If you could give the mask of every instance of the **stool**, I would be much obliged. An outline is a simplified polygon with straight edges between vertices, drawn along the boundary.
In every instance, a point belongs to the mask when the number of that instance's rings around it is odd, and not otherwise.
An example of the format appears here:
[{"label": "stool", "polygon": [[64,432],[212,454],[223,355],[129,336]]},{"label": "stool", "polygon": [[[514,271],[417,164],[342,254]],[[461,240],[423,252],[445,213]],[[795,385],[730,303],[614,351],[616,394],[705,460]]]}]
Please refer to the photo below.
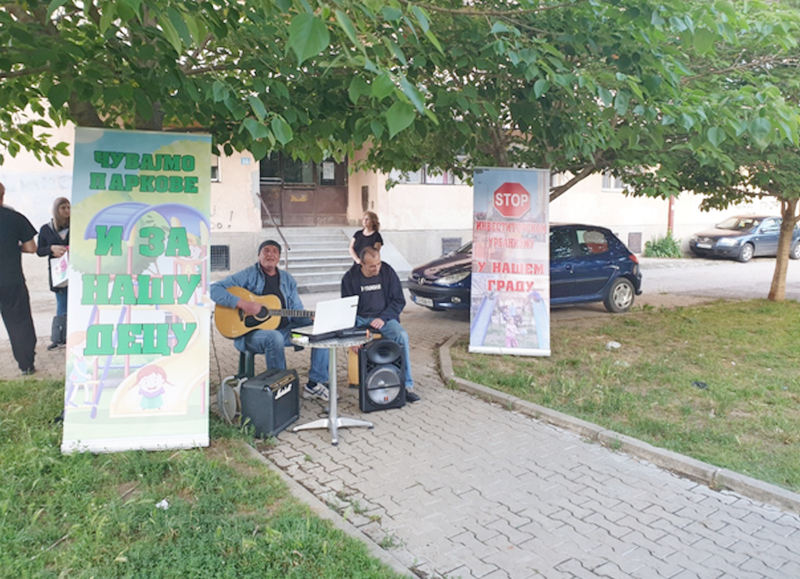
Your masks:
[{"label": "stool", "polygon": [[[348,349],[348,382],[350,388],[358,388],[360,382],[359,369],[359,354]],[[373,340],[381,339],[382,335],[377,332],[373,332],[372,335]]]},{"label": "stool", "polygon": [[225,421],[230,424],[237,424],[241,416],[241,406],[240,397],[241,385],[249,379],[254,377],[255,371],[255,355],[251,352],[240,352],[239,359],[238,370],[237,374],[225,378],[220,385],[217,394],[217,403],[220,414]]}]

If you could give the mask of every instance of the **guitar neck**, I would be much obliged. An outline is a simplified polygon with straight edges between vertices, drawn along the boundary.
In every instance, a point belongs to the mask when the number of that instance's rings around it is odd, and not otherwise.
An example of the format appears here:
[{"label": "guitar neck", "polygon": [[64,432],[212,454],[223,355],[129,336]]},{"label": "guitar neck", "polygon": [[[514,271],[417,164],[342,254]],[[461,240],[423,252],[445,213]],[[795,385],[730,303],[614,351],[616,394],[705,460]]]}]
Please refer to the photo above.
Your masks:
[{"label": "guitar neck", "polygon": [[272,309],[268,309],[270,316],[291,317],[303,317],[310,318],[314,317],[314,311],[305,310],[289,309],[280,309],[276,310]]}]

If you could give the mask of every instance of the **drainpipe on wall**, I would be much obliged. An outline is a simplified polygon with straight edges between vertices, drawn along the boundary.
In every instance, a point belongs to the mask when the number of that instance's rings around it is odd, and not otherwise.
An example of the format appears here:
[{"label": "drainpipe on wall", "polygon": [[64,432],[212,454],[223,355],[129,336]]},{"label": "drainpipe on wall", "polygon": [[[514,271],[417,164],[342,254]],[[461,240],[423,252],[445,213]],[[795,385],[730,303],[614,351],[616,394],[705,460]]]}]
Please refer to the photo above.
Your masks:
[{"label": "drainpipe on wall", "polygon": [[670,195],[668,203],[668,235],[671,235],[674,229],[674,197]]}]

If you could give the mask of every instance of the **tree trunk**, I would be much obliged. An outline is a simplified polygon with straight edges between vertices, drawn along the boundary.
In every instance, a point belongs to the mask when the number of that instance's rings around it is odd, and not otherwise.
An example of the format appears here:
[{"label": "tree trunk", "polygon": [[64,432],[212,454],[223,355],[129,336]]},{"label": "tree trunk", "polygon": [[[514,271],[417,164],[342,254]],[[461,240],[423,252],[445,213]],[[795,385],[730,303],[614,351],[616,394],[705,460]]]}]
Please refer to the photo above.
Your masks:
[{"label": "tree trunk", "polygon": [[785,300],[787,271],[788,267],[788,257],[791,246],[794,228],[797,221],[795,214],[798,204],[798,198],[781,200],[781,206],[782,220],[778,245],[777,252],[775,269],[768,298],[771,301],[781,302]]}]

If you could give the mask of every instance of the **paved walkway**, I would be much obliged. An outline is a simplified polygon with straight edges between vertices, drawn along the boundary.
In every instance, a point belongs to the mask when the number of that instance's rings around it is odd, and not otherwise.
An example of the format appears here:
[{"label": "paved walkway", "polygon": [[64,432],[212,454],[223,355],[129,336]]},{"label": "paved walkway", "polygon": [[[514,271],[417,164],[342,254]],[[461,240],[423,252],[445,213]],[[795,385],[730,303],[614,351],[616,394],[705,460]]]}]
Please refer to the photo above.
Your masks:
[{"label": "paved walkway", "polygon": [[[283,432],[266,456],[288,475],[342,513],[346,519],[420,577],[501,579],[618,577],[651,578],[800,578],[800,516],[729,492],[718,492],[637,459],[584,440],[580,436],[445,386],[438,373],[437,347],[454,335],[468,332],[466,315],[429,312],[410,303],[402,320],[413,339],[412,363],[421,403],[368,415],[376,428],[341,429],[339,447],[331,446],[328,431]],[[235,371],[237,357],[230,342],[216,334],[212,343],[212,383]],[[38,377],[63,378],[63,351],[46,352],[46,339],[40,339],[37,359]],[[0,380],[18,376],[7,340],[0,340]],[[340,415],[359,416],[357,390],[340,388]],[[324,407],[313,401],[303,401],[300,424],[323,415]],[[287,351],[288,362],[305,376],[309,354]],[[340,355],[339,384],[346,383],[345,356]],[[325,295],[304,296],[309,308]],[[256,371],[263,370],[263,357],[259,357]],[[572,309],[556,314],[568,318]]]}]

